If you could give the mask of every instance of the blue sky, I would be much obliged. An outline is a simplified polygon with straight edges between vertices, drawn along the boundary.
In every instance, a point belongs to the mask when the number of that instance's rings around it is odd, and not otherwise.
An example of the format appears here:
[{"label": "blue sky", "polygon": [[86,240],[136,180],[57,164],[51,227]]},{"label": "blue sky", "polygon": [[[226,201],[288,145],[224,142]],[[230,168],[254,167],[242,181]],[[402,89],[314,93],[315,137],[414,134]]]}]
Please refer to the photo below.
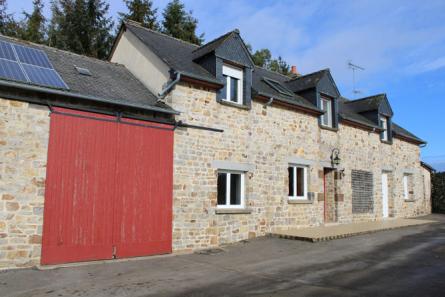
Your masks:
[{"label": "blue sky", "polygon": [[[378,93],[386,93],[395,112],[394,121],[429,142],[422,150],[422,159],[445,171],[445,135],[443,121],[445,117],[445,24],[442,19],[445,8],[445,0],[414,1],[397,0],[385,1],[328,1],[264,0],[260,1],[238,0],[215,1],[209,0],[184,0],[185,5],[199,20],[198,33],[204,32],[207,41],[235,28],[240,29],[243,39],[257,49],[265,47],[270,48],[274,56],[281,55],[290,65],[296,65],[298,70],[303,74],[329,67],[343,96],[354,98],[352,91],[352,72],[346,65],[349,60],[365,68],[357,77],[356,88],[362,92],[359,96],[366,96]],[[19,16],[22,10],[30,10],[32,0],[8,0],[9,11]],[[121,0],[110,0],[110,13],[114,16],[120,11],[126,11]],[[164,0],[155,0],[154,5],[162,10],[168,1]]]}]

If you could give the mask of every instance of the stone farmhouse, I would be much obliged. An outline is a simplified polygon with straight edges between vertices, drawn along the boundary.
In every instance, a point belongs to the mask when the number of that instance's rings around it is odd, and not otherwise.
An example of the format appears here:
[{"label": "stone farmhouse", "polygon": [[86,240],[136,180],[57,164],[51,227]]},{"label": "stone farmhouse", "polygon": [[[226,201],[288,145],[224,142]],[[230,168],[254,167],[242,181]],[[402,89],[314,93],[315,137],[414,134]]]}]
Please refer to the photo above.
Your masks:
[{"label": "stone farmhouse", "polygon": [[138,23],[127,21],[122,24],[108,61],[102,61],[44,46],[0,36],[0,268],[9,268],[141,256],[199,250],[262,236],[278,228],[316,226],[419,216],[431,213],[429,168],[420,162],[420,148],[427,143],[392,121],[394,112],[385,93],[354,100],[342,97],[328,68],[302,76],[294,70],[292,78],[255,66],[237,29],[200,47],[142,27]]}]

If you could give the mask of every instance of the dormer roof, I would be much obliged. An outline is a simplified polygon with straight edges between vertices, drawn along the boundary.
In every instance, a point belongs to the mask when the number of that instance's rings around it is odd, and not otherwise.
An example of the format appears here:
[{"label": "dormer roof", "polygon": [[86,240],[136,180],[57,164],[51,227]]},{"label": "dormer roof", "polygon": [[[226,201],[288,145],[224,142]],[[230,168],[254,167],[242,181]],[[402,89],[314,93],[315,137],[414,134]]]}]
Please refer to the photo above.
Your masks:
[{"label": "dormer roof", "polygon": [[196,61],[205,56],[213,53],[215,55],[223,59],[234,62],[247,67],[253,68],[254,63],[248,50],[244,42],[241,37],[238,29],[235,29],[197,48],[193,52],[193,59]]},{"label": "dormer roof", "polygon": [[359,99],[350,101],[347,102],[348,106],[353,110],[358,113],[363,113],[368,112],[375,111],[379,113],[390,117],[393,116],[393,112],[388,100],[386,94],[378,94]]},{"label": "dormer roof", "polygon": [[318,91],[326,94],[336,98],[340,96],[340,93],[331,74],[329,69],[324,69],[309,74],[303,75],[298,76],[291,79],[286,82],[287,87],[293,91],[293,92],[298,93],[310,89],[317,88]]}]

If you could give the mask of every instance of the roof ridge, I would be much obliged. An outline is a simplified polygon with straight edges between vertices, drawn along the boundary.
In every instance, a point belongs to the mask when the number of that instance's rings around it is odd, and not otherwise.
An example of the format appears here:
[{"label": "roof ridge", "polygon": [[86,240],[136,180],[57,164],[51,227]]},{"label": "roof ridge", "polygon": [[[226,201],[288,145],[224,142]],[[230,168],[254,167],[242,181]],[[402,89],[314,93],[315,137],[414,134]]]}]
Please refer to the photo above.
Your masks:
[{"label": "roof ridge", "polygon": [[5,38],[23,45],[24,44],[34,46],[39,48],[43,48],[57,52],[60,52],[80,57],[89,59],[94,61],[99,62],[110,65],[114,65],[118,66],[125,67],[125,66],[119,63],[111,62],[107,60],[103,60],[98,58],[93,57],[72,52],[72,51],[65,50],[54,47],[44,44],[40,44],[25,40],[14,37],[8,36],[1,34],[0,35],[1,37]]},{"label": "roof ridge", "polygon": [[330,71],[330,68],[326,68],[319,70],[311,73],[302,75],[292,78],[287,81],[288,82],[294,81],[299,79],[302,78],[313,75],[317,74],[321,72],[328,71]]},{"label": "roof ridge", "polygon": [[228,38],[231,34],[236,33],[237,29],[235,29],[233,30],[223,34],[208,42],[204,44],[193,50],[193,52],[195,52],[199,50],[216,42],[222,39]]},{"label": "roof ridge", "polygon": [[372,98],[382,96],[386,96],[386,93],[381,93],[373,95],[372,95],[357,99],[351,100],[350,100],[346,103],[351,103],[355,102],[360,101],[368,100]]},{"label": "roof ridge", "polygon": [[125,20],[123,21],[125,25],[128,25],[128,23],[132,23],[130,24],[133,25],[150,32],[158,35],[172,39],[179,42],[184,43],[188,45],[191,45],[198,48],[201,46],[192,43],[166,34],[149,28],[147,28],[141,25],[141,23],[131,20]]}]

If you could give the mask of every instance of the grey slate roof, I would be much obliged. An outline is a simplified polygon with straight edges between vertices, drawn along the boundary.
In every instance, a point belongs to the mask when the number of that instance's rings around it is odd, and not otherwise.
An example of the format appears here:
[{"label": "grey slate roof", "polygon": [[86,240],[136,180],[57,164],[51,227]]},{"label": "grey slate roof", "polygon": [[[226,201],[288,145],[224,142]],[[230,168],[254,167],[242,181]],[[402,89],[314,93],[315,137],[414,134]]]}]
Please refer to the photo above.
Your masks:
[{"label": "grey slate roof", "polygon": [[198,46],[169,36],[143,27],[134,22],[126,21],[124,24],[126,29],[130,31],[170,67],[173,69],[191,77],[218,84],[222,84],[218,80],[205,69],[193,61],[194,57],[192,52],[198,48]]},{"label": "grey slate roof", "polygon": [[407,130],[393,122],[392,123],[392,128],[393,132],[395,135],[399,135],[406,138],[416,141],[423,144],[426,144],[426,142],[427,141],[423,140]]},{"label": "grey slate roof", "polygon": [[195,59],[204,56],[209,53],[213,52],[216,49],[228,38],[233,34],[237,33],[238,32],[234,30],[227,33],[193,50],[193,58]]},{"label": "grey slate roof", "polygon": [[338,98],[339,116],[343,119],[352,121],[367,126],[371,128],[380,128],[376,125],[371,121],[370,120],[354,111],[349,104],[351,101],[343,97]]},{"label": "grey slate roof", "polygon": [[[135,35],[162,60],[173,69],[189,76],[206,81],[222,84],[213,75],[193,60],[204,55],[213,51],[236,31],[229,32],[200,47],[149,29],[140,26],[138,23],[128,21],[124,23],[126,29],[127,29]],[[272,97],[278,100],[291,104],[316,111],[320,111],[317,107],[304,98],[296,94],[292,97],[286,96],[280,93],[263,81],[264,77],[280,82],[286,88],[296,92],[314,88],[321,79],[325,76],[329,69],[325,69],[312,73],[292,78],[265,69],[260,67],[255,67],[253,72],[252,85],[252,93],[268,97]],[[341,97],[339,100],[339,111],[340,117],[373,128],[380,128],[372,122],[358,113],[364,103],[358,103]],[[423,142],[423,141],[411,133],[395,124],[393,125],[393,133],[403,136],[416,141]],[[380,103],[382,99],[381,95],[366,97],[366,104],[370,104],[365,109]]]},{"label": "grey slate roof", "polygon": [[280,82],[283,86],[287,86],[283,83],[289,79],[288,77],[272,71],[267,70],[263,68],[255,66],[253,73],[252,86],[255,93],[264,96],[268,97],[272,97],[281,101],[291,104],[299,106],[316,111],[321,111],[314,105],[304,98],[296,94],[295,93],[292,97],[283,95],[267,84],[263,79],[264,77]]},{"label": "grey slate roof", "polygon": [[[135,35],[149,48],[169,66],[173,69],[187,75],[200,79],[221,84],[212,74],[192,60],[197,58],[213,51],[233,34],[238,34],[235,30],[227,33],[216,39],[200,47],[149,29],[142,27],[134,22],[128,21],[124,23],[126,28]],[[283,96],[268,85],[261,79],[265,76],[282,83],[289,78],[277,73],[263,69],[259,67],[255,67],[253,74],[253,83],[252,87],[254,92],[261,95],[273,97],[287,103],[304,107],[316,111],[320,111],[317,107],[310,103],[305,99],[297,95],[291,97]]]},{"label": "grey slate roof", "polygon": [[[380,94],[378,95],[372,96],[356,100],[350,100],[341,96],[338,101],[339,103],[339,114],[341,118],[362,124],[367,126],[371,128],[380,128],[376,125],[374,123],[358,113],[358,110],[364,111],[371,110],[375,110],[378,106],[381,99],[384,94]],[[422,143],[426,143],[426,142],[407,130],[396,124],[397,123],[392,122],[392,131],[394,135],[398,135],[412,140],[416,142]]]},{"label": "grey slate roof", "polygon": [[385,94],[378,94],[376,95],[375,95],[355,100],[349,101],[347,103],[351,109],[358,113],[378,109],[381,103],[385,98]]},{"label": "grey slate roof", "polygon": [[[157,97],[153,94],[122,65],[80,55],[42,45],[35,44],[2,36],[0,36],[1,40],[12,42],[39,49],[44,51],[47,55],[54,68],[69,87],[67,94],[77,94],[96,97],[107,100],[113,103],[126,104],[137,107],[156,107],[166,111],[173,111],[170,107],[163,103],[157,101]],[[74,66],[90,69],[92,76],[80,75]]]},{"label": "grey slate roof", "polygon": [[297,92],[298,92],[312,88],[314,88],[320,80],[327,73],[325,72],[329,72],[329,69],[325,69],[318,71],[305,75],[298,76],[287,81],[286,84],[292,91]]}]

